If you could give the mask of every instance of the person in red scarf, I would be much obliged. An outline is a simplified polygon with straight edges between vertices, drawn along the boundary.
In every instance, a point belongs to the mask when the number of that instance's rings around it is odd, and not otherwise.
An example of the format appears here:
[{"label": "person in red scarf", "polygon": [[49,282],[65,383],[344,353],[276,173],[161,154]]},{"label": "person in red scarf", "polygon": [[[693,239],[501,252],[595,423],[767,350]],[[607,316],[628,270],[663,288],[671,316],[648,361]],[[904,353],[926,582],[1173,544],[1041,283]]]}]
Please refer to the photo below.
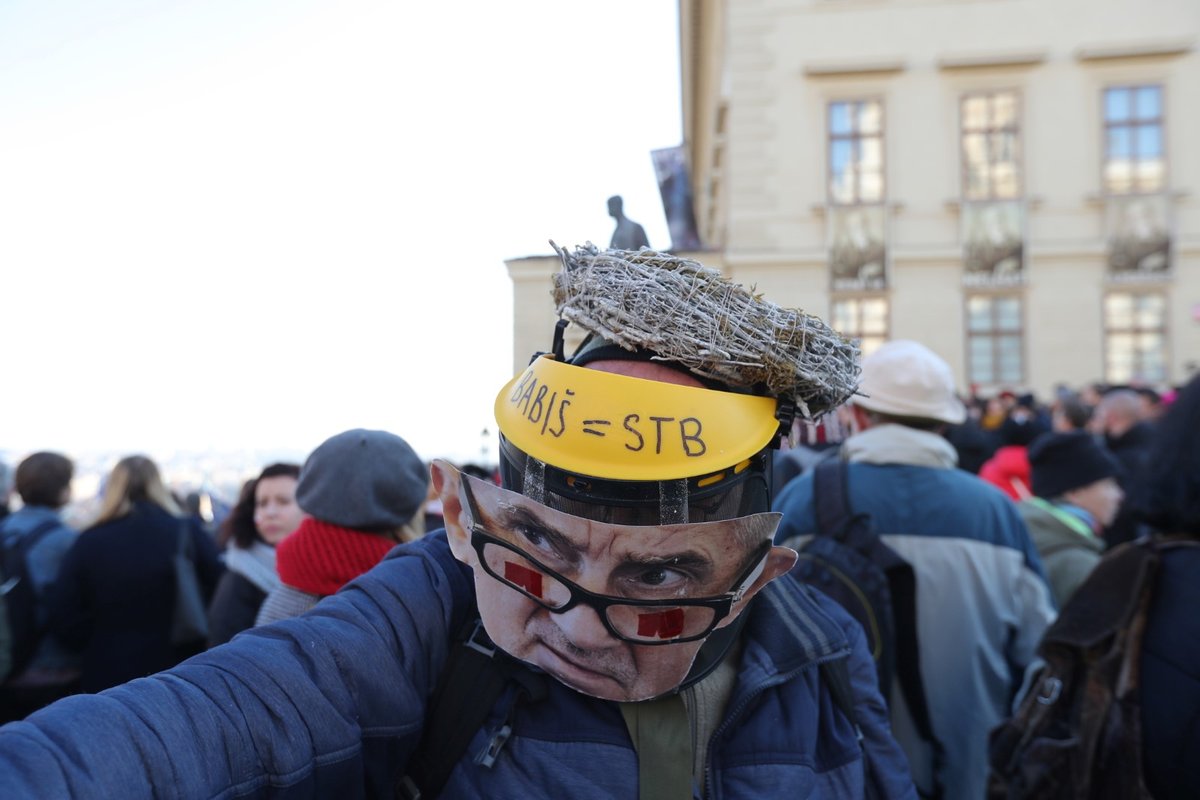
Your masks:
[{"label": "person in red scarf", "polygon": [[353,429],[327,439],[310,454],[301,470],[296,490],[297,504],[310,516],[276,548],[276,563],[281,585],[268,594],[256,618],[256,626],[302,614],[378,563],[397,544],[419,538],[423,532],[423,507],[429,480],[426,466],[404,439],[386,431]]}]

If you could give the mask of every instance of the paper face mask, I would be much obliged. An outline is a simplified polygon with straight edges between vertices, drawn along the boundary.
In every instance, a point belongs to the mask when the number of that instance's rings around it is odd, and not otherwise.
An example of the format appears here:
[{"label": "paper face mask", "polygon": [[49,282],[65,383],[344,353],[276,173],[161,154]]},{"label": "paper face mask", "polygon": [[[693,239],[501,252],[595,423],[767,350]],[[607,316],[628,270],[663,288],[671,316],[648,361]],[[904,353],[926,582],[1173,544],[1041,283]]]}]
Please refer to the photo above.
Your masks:
[{"label": "paper face mask", "polygon": [[732,620],[744,607],[744,594],[763,575],[780,514],[765,513],[724,521],[660,526],[612,525],[566,514],[484,481],[460,473],[461,535],[470,539],[466,559],[474,569],[479,609],[485,629],[499,649],[548,673],[577,691],[604,699],[627,702],[649,699],[667,693],[683,682],[705,638],[717,627]]}]

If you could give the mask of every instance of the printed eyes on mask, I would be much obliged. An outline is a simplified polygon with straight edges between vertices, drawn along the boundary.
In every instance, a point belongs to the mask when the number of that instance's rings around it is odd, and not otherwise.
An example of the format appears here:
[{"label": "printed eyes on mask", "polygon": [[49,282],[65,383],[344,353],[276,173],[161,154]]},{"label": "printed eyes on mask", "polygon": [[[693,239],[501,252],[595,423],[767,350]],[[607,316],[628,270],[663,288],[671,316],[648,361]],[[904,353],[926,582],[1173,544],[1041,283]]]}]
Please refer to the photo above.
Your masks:
[{"label": "printed eyes on mask", "polygon": [[[702,580],[711,570],[711,565],[691,563],[697,559],[685,557],[636,560],[618,566],[612,577],[611,585],[603,592],[617,596],[650,599],[677,596],[699,595]],[[510,507],[498,515],[495,532],[544,565],[571,578],[577,578],[580,556],[576,548],[571,547],[565,536],[549,528],[525,509]]]},{"label": "printed eyes on mask", "polygon": [[[696,581],[692,574],[663,565],[628,564],[617,569],[610,584],[603,593],[609,596],[641,600],[654,600],[698,596],[709,594],[696,589]],[[534,563],[527,563],[514,556],[503,560],[503,578],[538,599],[548,600],[546,585],[553,582],[553,578],[542,574]],[[574,577],[539,558],[535,558],[539,562],[570,579]]]}]

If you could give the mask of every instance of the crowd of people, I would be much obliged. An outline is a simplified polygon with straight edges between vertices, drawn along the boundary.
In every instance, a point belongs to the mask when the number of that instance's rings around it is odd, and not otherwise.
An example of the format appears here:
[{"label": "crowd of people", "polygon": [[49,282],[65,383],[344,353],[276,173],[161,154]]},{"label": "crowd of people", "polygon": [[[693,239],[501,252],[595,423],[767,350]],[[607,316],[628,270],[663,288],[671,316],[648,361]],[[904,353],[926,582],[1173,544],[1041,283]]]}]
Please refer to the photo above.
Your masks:
[{"label": "crowd of people", "polygon": [[1147,481],[1158,422],[1177,397],[1145,388],[1089,386],[1077,392],[1062,388],[1048,406],[1031,396],[1005,390],[988,399],[958,397],[950,367],[924,345],[909,341],[888,342],[864,360],[860,392],[841,410],[842,420],[802,436],[808,443],[775,455],[783,472],[792,476],[778,495],[774,507],[784,514],[779,540],[799,544],[818,527],[812,467],[830,458],[848,462],[848,493],[855,512],[869,515],[884,541],[913,567],[919,601],[914,637],[929,725],[913,719],[912,697],[895,681],[891,703],[893,733],[904,749],[922,796],[984,797],[987,778],[989,733],[1011,713],[1012,698],[1025,680],[1043,633],[1107,550],[1153,530],[1144,520],[1151,487]]},{"label": "crowd of people", "polygon": [[[1047,405],[1014,391],[963,400],[948,365],[923,343],[890,341],[857,364],[805,362],[824,323],[801,315],[773,325],[717,326],[708,346],[662,332],[693,331],[736,299],[765,317],[780,310],[716,277],[702,287],[693,264],[658,252],[562,250],[559,309],[589,333],[575,354],[563,353],[562,334],[496,397],[501,459],[496,473],[422,459],[394,433],[355,429],[328,438],[301,464],[270,464],[248,483],[217,531],[207,531],[167,490],[155,463],[141,455],[122,459],[107,479],[98,518],[78,533],[58,513],[69,500],[73,464],[64,455],[35,452],[15,467],[14,488],[22,503],[0,523],[4,551],[24,557],[39,633],[33,653],[2,645],[0,788],[2,796],[376,796],[983,798],[988,795],[990,734],[1009,717],[1037,669],[1043,635],[1108,553],[1144,536],[1200,534],[1200,378],[1167,395],[1132,387],[1063,388]],[[1197,601],[1195,549],[1166,557],[1145,637],[1143,711],[1145,788],[1156,797],[1200,797],[1200,708],[1200,627],[1186,605]],[[848,508],[907,569],[916,606],[895,624],[896,651],[881,682],[877,632],[796,575],[827,519],[821,465],[833,465]],[[630,273],[662,295],[651,337],[592,320]],[[183,643],[172,637],[180,553],[188,554],[207,607],[206,635]],[[727,338],[780,352],[783,376],[712,360]],[[788,323],[805,330],[791,341],[778,332]],[[798,422],[801,406],[824,424]]]},{"label": "crowd of people", "polygon": [[[16,721],[66,695],[96,692],[170,668],[193,655],[228,641],[241,631],[302,613],[378,562],[394,545],[417,538],[424,530],[429,468],[402,438],[390,432],[359,429],[336,434],[313,451],[304,464],[273,463],[243,485],[239,498],[215,528],[168,488],[155,461],[139,454],[122,458],[107,474],[94,518],[79,532],[64,522],[62,511],[70,501],[74,463],[61,453],[37,452],[22,459],[13,473],[19,508],[0,517],[0,549],[5,555],[1,572],[14,586],[26,578],[30,592],[0,594],[0,722]],[[207,615],[205,630],[181,641],[173,632],[177,596],[176,557],[186,551]],[[31,625],[19,621],[28,613]]]}]

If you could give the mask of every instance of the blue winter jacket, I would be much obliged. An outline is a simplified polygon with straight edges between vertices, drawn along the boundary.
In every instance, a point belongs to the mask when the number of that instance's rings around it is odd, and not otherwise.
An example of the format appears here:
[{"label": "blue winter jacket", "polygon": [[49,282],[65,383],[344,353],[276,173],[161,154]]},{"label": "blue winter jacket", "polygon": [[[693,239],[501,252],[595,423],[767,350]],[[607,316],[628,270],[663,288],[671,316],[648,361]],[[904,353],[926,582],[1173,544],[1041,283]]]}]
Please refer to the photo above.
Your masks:
[{"label": "blue winter jacket", "polygon": [[[388,796],[420,737],[426,705],[447,657],[453,617],[475,603],[470,571],[453,559],[443,533],[397,549],[381,564],[306,615],[250,631],[171,670],[94,695],[70,697],[22,721],[0,728],[0,797],[338,797]],[[775,581],[754,600],[744,632],[740,675],[723,722],[713,736],[706,779],[709,798],[854,798],[864,796],[864,748],[870,755],[870,775],[888,797],[915,797],[901,753],[890,736],[884,707],[860,628],[830,604],[786,577]],[[519,705],[511,736],[491,770],[472,763],[497,715],[483,726],[450,778],[442,796],[457,798],[637,798],[637,762],[618,707],[550,682],[546,699]],[[847,656],[863,739],[861,747],[846,716],[836,709],[816,667],[821,661]]]},{"label": "blue winter jacket", "polygon": [[[869,513],[880,537],[914,568],[917,594],[917,635],[921,674],[933,732],[945,750],[936,772],[947,798],[984,797],[989,731],[1010,714],[1012,701],[1042,635],[1055,613],[1037,554],[1013,502],[993,486],[953,466],[936,467],[899,462],[905,455],[892,451],[893,463],[848,463],[848,495],[854,513]],[[789,483],[773,504],[784,516],[776,540],[811,534],[816,529],[812,473],[807,473]],[[920,737],[894,684],[891,695],[893,731],[913,766],[918,787],[928,790],[933,785],[934,757]],[[948,448],[935,434],[900,432],[914,449],[927,436],[926,454]],[[854,458],[859,452],[852,437],[842,448]],[[923,458],[921,449],[910,452],[913,461]]]}]

